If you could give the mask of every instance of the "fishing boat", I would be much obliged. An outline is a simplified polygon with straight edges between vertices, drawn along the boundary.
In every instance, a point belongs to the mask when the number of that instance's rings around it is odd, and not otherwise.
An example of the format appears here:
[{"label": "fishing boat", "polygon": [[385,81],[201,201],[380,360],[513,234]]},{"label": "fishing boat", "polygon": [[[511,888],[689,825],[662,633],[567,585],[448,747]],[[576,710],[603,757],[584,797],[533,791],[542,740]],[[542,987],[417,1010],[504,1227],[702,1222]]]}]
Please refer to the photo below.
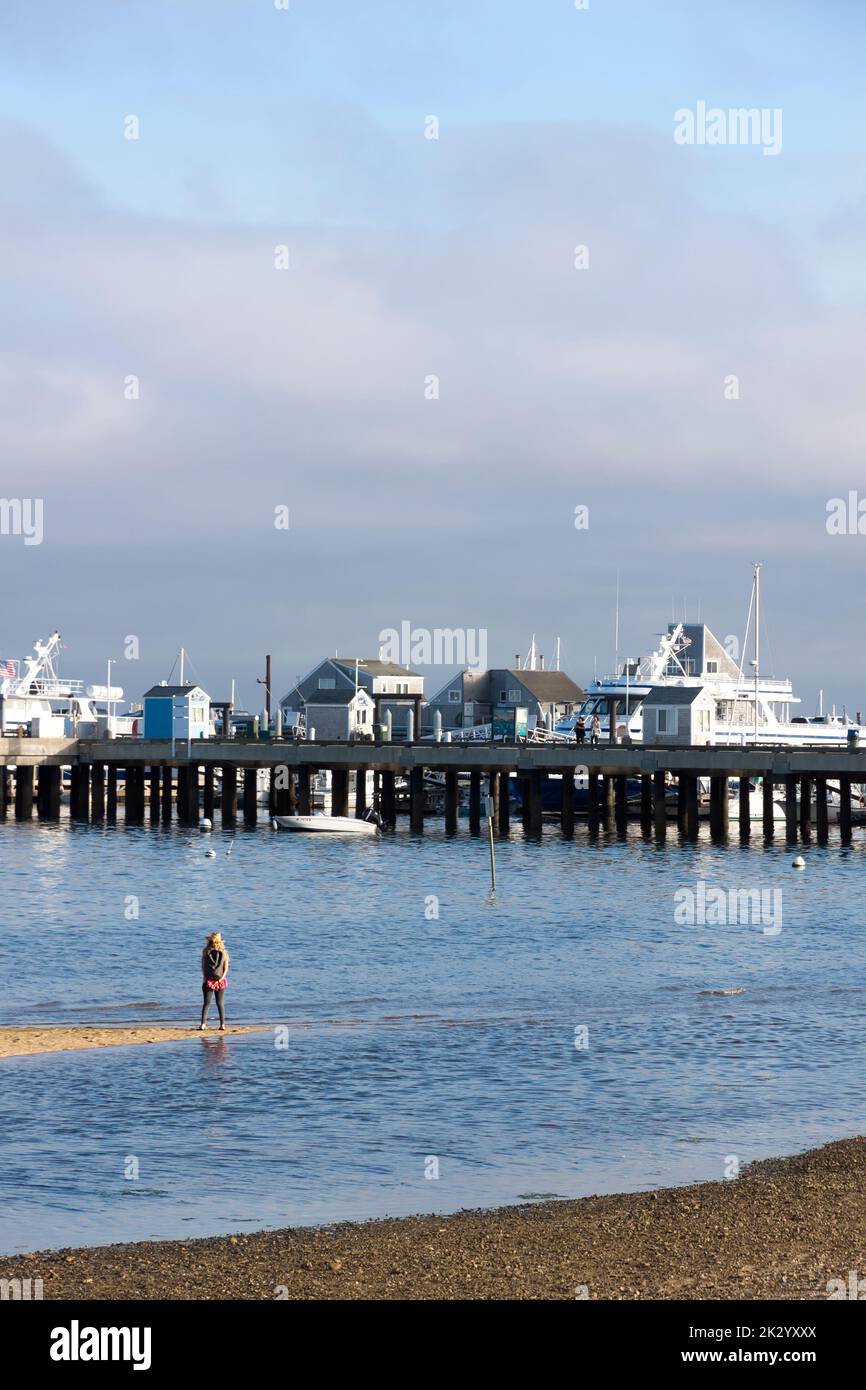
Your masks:
[{"label": "fishing boat", "polygon": [[310,815],[273,816],[274,824],[280,829],[294,832],[357,835],[376,835],[379,831],[377,820],[329,815],[320,812]]}]

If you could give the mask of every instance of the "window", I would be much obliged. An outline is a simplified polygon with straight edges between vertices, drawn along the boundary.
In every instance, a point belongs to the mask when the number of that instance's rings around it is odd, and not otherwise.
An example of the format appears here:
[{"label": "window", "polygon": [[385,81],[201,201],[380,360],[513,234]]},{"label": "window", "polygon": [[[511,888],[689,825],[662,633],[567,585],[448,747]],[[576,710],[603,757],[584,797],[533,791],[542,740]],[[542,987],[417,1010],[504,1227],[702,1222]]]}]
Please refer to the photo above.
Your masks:
[{"label": "window", "polygon": [[508,694],[507,690],[500,690],[499,695],[499,703],[503,704],[507,702]]},{"label": "window", "polygon": [[707,660],[706,669],[707,674],[718,674],[718,660]]},{"label": "window", "polygon": [[448,693],[449,703],[459,703],[461,699],[461,691],[458,689],[451,689]]},{"label": "window", "polygon": [[517,704],[520,700],[520,689],[512,689],[508,691],[508,702]]},{"label": "window", "polygon": [[320,677],[318,681],[318,689],[335,689],[336,686],[336,682],[335,678],[329,677]]},{"label": "window", "polygon": [[673,731],[673,720],[669,717],[676,712],[666,708],[659,708],[656,713],[658,733],[667,733]]},{"label": "window", "polygon": [[367,718],[367,709],[361,709],[357,711],[357,721],[358,725],[365,725]]}]

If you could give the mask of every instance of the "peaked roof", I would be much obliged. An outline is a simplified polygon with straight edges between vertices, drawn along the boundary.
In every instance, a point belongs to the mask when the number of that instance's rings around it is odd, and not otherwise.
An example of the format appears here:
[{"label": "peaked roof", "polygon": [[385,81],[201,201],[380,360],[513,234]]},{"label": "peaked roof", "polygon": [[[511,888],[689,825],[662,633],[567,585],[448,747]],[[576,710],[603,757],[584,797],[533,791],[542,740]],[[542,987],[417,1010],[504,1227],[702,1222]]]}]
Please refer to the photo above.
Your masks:
[{"label": "peaked roof", "polygon": [[196,690],[201,690],[203,694],[206,694],[202,687],[195,683],[190,684],[178,685],[171,685],[157,684],[145,692],[143,698],[164,696],[163,697],[182,695],[186,695]]},{"label": "peaked roof", "polygon": [[548,671],[508,669],[508,675],[516,678],[542,703],[575,703],[584,699],[584,691],[563,671]]},{"label": "peaked roof", "polygon": [[363,703],[374,703],[369,694],[360,686],[357,692],[354,687],[350,688],[319,689],[314,691],[304,700],[304,704],[323,705],[349,705],[358,695]]},{"label": "peaked roof", "polygon": [[[395,675],[413,677],[419,674],[406,667],[393,662],[377,659],[357,658],[358,667],[374,676]],[[356,663],[356,658],[335,657],[331,659],[334,664],[353,674]]]}]

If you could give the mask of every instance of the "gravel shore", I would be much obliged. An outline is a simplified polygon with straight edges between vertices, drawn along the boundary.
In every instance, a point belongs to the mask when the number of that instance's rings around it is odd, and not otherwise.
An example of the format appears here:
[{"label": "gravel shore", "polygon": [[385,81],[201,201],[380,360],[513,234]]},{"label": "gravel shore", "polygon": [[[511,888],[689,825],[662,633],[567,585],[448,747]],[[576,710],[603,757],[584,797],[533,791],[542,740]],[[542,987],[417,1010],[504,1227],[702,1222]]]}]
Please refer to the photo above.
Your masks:
[{"label": "gravel shore", "polygon": [[427,1216],[193,1240],[143,1243],[42,1253],[0,1259],[0,1278],[42,1278],[45,1299],[521,1299],[826,1299],[829,1279],[848,1281],[849,1271],[866,1271],[866,1139],[857,1137],[791,1157],[751,1165],[739,1179],[676,1188],[462,1213],[449,1217]]}]

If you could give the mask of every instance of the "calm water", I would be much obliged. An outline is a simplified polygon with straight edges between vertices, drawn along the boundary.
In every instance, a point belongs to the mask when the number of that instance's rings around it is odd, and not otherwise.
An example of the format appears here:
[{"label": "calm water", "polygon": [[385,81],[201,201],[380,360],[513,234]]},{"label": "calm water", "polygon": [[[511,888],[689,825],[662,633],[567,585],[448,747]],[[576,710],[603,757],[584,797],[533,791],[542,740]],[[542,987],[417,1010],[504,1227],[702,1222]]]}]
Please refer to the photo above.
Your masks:
[{"label": "calm water", "polygon": [[[173,829],[21,825],[0,826],[0,868],[5,889],[0,1024],[195,1020],[200,1001],[199,953],[207,930],[222,929],[232,954],[229,1019],[286,1026],[287,1047],[273,1033],[9,1060],[0,1064],[0,1252],[504,1204],[528,1197],[634,1189],[720,1176],[728,1154],[745,1161],[864,1131],[864,943],[861,906],[866,879],[866,846],[810,848],[806,873],[795,873],[786,847],[681,845],[673,827],[666,847],[630,838],[565,843],[551,826],[538,846],[518,830],[497,846],[498,892],[489,897],[486,843],[462,831],[450,842],[438,828],[357,842],[240,831],[227,858],[228,836]],[[756,925],[677,925],[673,894],[698,879],[714,887],[781,890],[782,931],[773,937]],[[130,1155],[138,1161],[138,1179],[123,1176]],[[574,1047],[578,1027],[588,1028],[588,1047]]]}]

